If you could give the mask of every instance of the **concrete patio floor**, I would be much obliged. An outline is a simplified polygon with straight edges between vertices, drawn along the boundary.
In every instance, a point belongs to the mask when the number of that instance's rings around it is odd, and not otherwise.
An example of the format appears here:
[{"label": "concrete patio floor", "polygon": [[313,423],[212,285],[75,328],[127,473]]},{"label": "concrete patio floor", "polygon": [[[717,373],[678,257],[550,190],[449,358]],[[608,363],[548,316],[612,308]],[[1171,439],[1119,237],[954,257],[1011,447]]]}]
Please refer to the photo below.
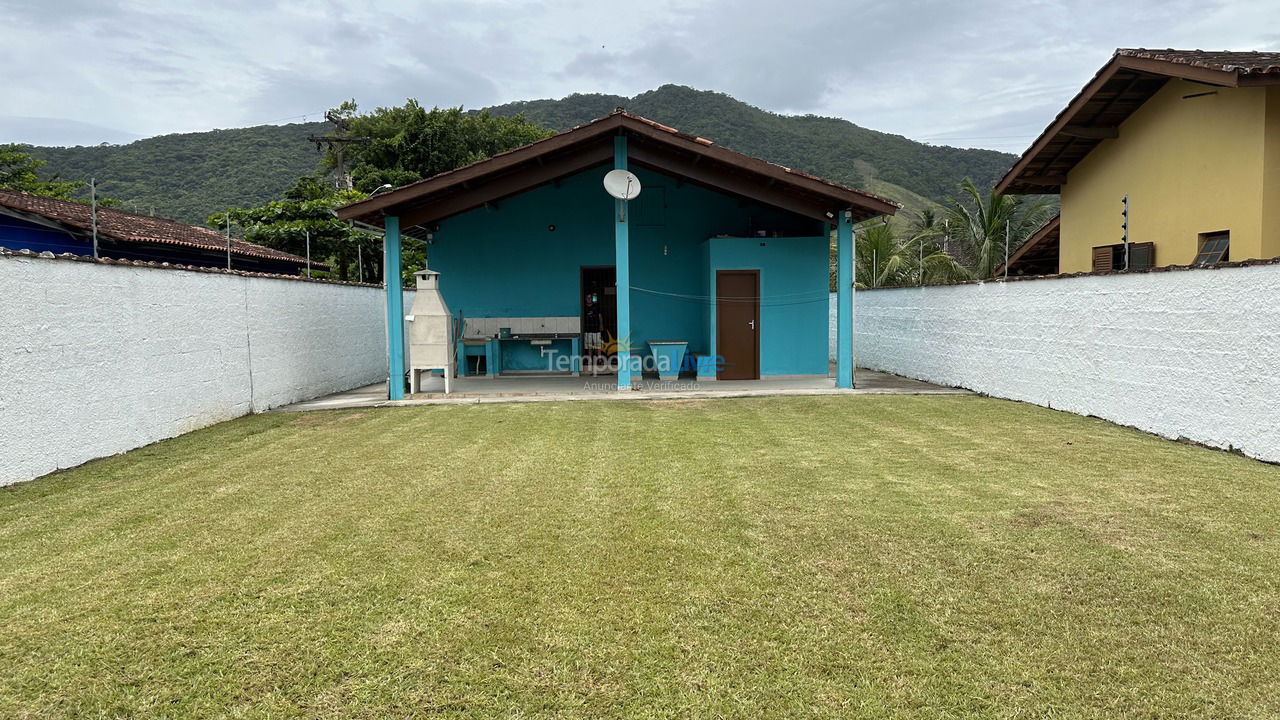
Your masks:
[{"label": "concrete patio floor", "polygon": [[586,400],[664,400],[799,395],[870,394],[969,394],[966,390],[939,386],[907,378],[859,368],[855,375],[855,389],[837,389],[833,378],[811,378],[700,382],[692,380],[662,381],[645,379],[630,392],[616,390],[614,376],[507,376],[494,378],[474,377],[458,378],[453,381],[452,393],[446,396],[443,391],[420,393],[400,401],[386,400],[386,383],[378,383],[278,408],[286,412],[348,408],[515,402],[540,402]]}]

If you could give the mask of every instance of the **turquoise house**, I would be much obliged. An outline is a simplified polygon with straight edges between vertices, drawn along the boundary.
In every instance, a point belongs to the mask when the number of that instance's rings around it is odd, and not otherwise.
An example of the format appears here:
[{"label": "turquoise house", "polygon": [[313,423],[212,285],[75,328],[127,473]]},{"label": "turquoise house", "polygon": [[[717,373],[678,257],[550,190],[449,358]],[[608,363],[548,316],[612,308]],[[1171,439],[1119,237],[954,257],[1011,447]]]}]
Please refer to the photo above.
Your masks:
[{"label": "turquoise house", "polygon": [[[619,110],[600,119],[506,153],[368,199],[339,210],[339,217],[384,228],[391,377],[404,378],[402,305],[398,281],[402,232],[428,241],[428,266],[439,273],[442,298],[458,319],[458,374],[577,373],[585,362],[603,363],[623,390],[645,375],[710,380],[827,376],[829,360],[828,319],[830,239],[834,228],[837,254],[837,387],[852,387],[852,230],[857,223],[899,209],[891,201],[741,154]],[[624,202],[608,195],[601,181],[612,168],[632,171],[642,187],[638,197]],[[389,383],[391,400],[403,397],[404,381]]]}]

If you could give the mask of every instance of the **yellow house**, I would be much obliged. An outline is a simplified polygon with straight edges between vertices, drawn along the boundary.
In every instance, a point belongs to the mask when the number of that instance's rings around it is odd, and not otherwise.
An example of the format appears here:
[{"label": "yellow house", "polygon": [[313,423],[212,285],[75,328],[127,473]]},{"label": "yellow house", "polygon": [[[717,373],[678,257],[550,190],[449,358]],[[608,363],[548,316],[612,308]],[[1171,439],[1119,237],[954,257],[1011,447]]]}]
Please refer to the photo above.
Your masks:
[{"label": "yellow house", "polygon": [[1009,258],[1010,274],[1066,273],[1196,264],[1280,257],[1280,52],[1223,52],[1121,49],[1067,106],[997,185],[998,192],[1018,194],[1060,193],[1062,211]]}]

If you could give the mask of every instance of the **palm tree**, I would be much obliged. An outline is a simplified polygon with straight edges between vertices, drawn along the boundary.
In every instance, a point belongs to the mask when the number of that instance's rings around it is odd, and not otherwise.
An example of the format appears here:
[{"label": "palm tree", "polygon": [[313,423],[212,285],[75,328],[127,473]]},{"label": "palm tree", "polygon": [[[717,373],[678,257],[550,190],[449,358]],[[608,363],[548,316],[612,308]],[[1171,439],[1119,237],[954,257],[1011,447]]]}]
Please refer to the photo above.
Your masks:
[{"label": "palm tree", "polygon": [[960,188],[965,197],[961,202],[952,198],[947,213],[948,235],[957,243],[962,262],[968,265],[974,277],[984,279],[992,277],[997,266],[1005,261],[1007,231],[1009,252],[1015,250],[1049,218],[1050,202],[1046,199],[1027,201],[1021,197],[1002,195],[993,190],[983,193],[966,177]]},{"label": "palm tree", "polygon": [[944,229],[943,222],[934,206],[928,206],[914,212],[909,215],[907,226],[910,236],[914,238],[926,238],[933,240],[943,236]]},{"label": "palm tree", "polygon": [[941,250],[935,242],[936,234],[928,228],[913,224],[909,237],[900,237],[891,224],[883,223],[865,227],[857,233],[855,257],[856,283],[859,288],[895,287],[923,284],[943,284],[959,282],[969,278],[969,273],[949,255]]},{"label": "palm tree", "polygon": [[910,234],[909,242],[916,250],[918,258],[918,279],[921,284],[952,284],[972,279],[971,273],[952,256],[946,246],[946,222],[933,207],[925,207],[914,214],[908,226]]},{"label": "palm tree", "polygon": [[934,248],[932,252],[926,251],[923,257],[921,270],[922,284],[930,285],[959,283],[974,279],[972,274],[951,255],[939,248]]},{"label": "palm tree", "polygon": [[855,283],[858,288],[873,288],[903,285],[905,279],[915,274],[915,258],[899,240],[893,227],[886,223],[878,223],[862,229],[857,233],[855,252]]}]

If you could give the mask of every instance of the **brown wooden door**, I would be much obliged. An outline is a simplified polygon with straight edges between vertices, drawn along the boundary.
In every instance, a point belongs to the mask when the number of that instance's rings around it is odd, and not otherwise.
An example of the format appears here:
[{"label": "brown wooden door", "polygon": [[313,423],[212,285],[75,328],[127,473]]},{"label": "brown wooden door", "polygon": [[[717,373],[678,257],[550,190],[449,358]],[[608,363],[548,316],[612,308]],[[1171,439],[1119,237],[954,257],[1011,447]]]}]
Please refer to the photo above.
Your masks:
[{"label": "brown wooden door", "polygon": [[717,351],[724,359],[724,363],[717,376],[721,380],[759,379],[759,272],[755,270],[723,270],[716,273],[717,321]]}]

